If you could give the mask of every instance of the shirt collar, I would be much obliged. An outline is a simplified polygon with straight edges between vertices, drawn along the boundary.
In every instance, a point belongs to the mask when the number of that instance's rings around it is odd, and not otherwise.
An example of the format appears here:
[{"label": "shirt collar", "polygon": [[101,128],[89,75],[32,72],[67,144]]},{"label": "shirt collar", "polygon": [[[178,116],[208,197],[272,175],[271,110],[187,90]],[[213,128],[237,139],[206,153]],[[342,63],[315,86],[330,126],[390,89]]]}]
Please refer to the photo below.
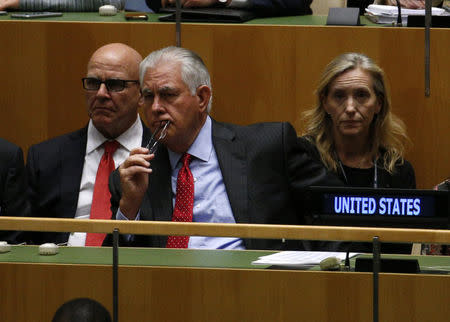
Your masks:
[{"label": "shirt collar", "polygon": [[[212,138],[212,123],[211,119],[208,115],[204,124],[196,138],[190,147],[187,152],[188,153],[193,156],[197,159],[207,162],[211,155],[213,149]],[[182,154],[174,152],[169,149],[168,150],[169,157],[172,169],[174,169],[181,158]]]},{"label": "shirt collar", "polygon": [[[138,146],[141,146],[142,137],[143,129],[141,120],[138,114],[135,122],[123,133],[114,140],[119,142],[122,147],[129,151]],[[87,137],[86,155],[92,152],[95,150],[108,140],[103,134],[99,132],[90,119],[88,126]]]}]

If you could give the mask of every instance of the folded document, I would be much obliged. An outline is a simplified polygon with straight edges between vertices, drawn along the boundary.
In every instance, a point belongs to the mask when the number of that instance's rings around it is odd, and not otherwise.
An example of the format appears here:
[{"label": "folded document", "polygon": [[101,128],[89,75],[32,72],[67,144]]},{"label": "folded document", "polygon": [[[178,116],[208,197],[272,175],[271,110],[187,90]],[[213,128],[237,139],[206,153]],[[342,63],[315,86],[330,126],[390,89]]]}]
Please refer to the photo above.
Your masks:
[{"label": "folded document", "polygon": [[[387,24],[396,23],[398,15],[398,10],[397,6],[377,5],[369,5],[365,10],[365,16],[372,21],[376,23],[383,24]],[[402,8],[401,11],[402,23],[406,26],[408,16],[414,15],[423,16],[425,15],[425,9],[406,9]],[[445,15],[449,14],[443,9],[434,7],[432,9],[432,15],[435,16]]]},{"label": "folded document", "polygon": [[[347,257],[345,252],[325,252],[299,251],[285,251],[265,256],[261,256],[258,260],[252,262],[252,264],[257,265],[269,265],[292,266],[306,266],[319,265],[321,261],[327,258],[332,257],[336,257],[341,260],[343,260]],[[360,253],[349,253],[349,258],[357,255]]]}]

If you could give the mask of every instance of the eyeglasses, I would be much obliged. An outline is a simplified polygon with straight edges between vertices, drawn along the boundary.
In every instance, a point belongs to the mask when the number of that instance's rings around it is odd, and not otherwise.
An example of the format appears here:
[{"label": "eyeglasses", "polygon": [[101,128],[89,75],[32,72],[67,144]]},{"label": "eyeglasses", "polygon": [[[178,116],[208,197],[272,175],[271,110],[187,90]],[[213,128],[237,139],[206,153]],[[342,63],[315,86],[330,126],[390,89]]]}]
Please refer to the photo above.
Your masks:
[{"label": "eyeglasses", "polygon": [[83,88],[87,90],[98,91],[102,83],[104,83],[108,91],[113,92],[118,92],[122,91],[126,87],[126,83],[139,83],[139,81],[137,80],[133,80],[111,79],[107,79],[103,81],[99,79],[91,77],[85,77],[87,78],[82,78]]},{"label": "eyeglasses", "polygon": [[165,124],[161,122],[159,127],[152,135],[146,146],[147,149],[149,149],[149,154],[154,154],[156,151],[161,140],[165,138],[167,134],[167,129],[170,123],[170,121],[166,121]]}]

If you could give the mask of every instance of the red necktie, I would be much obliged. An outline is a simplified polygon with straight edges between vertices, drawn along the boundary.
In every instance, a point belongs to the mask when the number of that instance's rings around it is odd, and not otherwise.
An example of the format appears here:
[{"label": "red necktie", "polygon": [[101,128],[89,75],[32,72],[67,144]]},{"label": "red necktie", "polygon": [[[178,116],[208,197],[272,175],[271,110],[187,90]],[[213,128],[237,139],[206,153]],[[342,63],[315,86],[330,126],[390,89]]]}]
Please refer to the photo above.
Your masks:
[{"label": "red necktie", "polygon": [[[110,200],[111,197],[108,186],[108,182],[110,173],[115,170],[115,166],[113,158],[113,155],[119,146],[118,141],[108,141],[104,143],[104,153],[102,157],[97,171],[90,214],[90,219],[111,219]],[[102,233],[87,233],[85,245],[88,246],[101,246],[106,235]]]},{"label": "red necktie", "polygon": [[[183,165],[179,171],[177,179],[176,195],[175,206],[172,218],[172,221],[179,222],[192,222],[194,198],[194,182],[192,174],[189,168],[189,164],[191,160],[191,155],[185,153],[181,160]],[[189,236],[169,236],[166,247],[169,248],[188,248]]]}]

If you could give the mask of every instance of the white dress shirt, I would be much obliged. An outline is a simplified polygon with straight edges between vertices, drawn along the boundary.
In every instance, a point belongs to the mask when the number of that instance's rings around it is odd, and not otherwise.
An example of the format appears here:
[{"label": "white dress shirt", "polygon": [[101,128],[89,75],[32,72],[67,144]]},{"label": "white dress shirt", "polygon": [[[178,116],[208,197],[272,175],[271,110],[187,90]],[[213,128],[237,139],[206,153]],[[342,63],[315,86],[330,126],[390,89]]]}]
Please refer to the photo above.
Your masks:
[{"label": "white dress shirt", "polygon": [[[95,181],[98,167],[104,152],[103,143],[108,140],[97,130],[90,119],[88,126],[86,150],[82,175],[81,180],[75,219],[89,219]],[[137,119],[130,128],[115,139],[120,143],[119,147],[114,154],[113,157],[116,169],[128,156],[131,150],[141,146],[142,141],[143,129],[139,114]],[[68,242],[68,246],[85,246],[86,232],[75,232],[70,234]]]}]

